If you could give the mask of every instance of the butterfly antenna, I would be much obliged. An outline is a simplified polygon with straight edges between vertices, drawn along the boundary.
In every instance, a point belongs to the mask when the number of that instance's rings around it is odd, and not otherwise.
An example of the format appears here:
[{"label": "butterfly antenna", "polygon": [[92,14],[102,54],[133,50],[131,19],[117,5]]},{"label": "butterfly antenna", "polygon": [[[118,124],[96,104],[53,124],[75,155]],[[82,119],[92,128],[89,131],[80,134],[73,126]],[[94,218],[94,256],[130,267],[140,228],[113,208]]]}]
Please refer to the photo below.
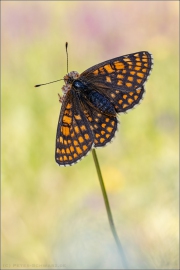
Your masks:
[{"label": "butterfly antenna", "polygon": [[40,86],[49,84],[59,81],[63,80],[64,79],[61,79],[53,81],[47,83],[39,84],[38,84],[33,87],[40,87]]},{"label": "butterfly antenna", "polygon": [[68,42],[66,42],[65,45],[66,49],[67,61],[67,74],[68,72]]}]

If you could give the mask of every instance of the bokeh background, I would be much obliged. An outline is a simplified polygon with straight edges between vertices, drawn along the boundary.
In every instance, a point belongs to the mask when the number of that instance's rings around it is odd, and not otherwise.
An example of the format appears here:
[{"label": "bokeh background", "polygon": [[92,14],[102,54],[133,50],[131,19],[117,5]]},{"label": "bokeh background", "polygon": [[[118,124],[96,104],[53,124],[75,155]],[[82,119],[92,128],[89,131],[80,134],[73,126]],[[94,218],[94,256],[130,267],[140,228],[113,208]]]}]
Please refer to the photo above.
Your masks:
[{"label": "bokeh background", "polygon": [[43,83],[62,78],[66,73],[67,66],[66,62],[65,41],[69,41],[69,70],[81,72],[95,64],[118,56],[143,50],[149,50],[154,55],[154,67],[146,86],[146,94],[142,104],[127,114],[119,116],[120,124],[119,131],[113,143],[97,151],[116,227],[131,269],[179,269],[178,262],[178,221],[178,119],[179,33],[179,1],[66,1],[1,1],[1,76],[2,99],[1,103],[2,121],[2,239],[2,269],[118,269],[122,267],[109,226],[101,191],[91,153],[79,163],[71,167],[60,167],[55,163],[54,154],[56,129],[60,110],[57,93],[61,93],[62,82],[34,89],[34,84]]}]

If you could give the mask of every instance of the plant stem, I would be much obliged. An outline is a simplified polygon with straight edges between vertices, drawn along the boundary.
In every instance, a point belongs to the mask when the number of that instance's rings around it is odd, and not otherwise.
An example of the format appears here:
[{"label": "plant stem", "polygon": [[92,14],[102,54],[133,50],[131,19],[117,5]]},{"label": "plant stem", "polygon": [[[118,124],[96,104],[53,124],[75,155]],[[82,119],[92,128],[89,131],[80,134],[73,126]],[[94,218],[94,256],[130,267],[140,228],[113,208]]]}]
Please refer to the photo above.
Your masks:
[{"label": "plant stem", "polygon": [[103,180],[99,164],[97,156],[95,149],[93,149],[92,152],[93,157],[97,172],[100,184],[102,191],[105,204],[107,213],[110,226],[111,230],[118,248],[118,251],[121,258],[123,267],[126,269],[128,269],[128,265],[126,259],[122,246],[117,233],[116,230],[113,219],[109,203],[106,191]]}]

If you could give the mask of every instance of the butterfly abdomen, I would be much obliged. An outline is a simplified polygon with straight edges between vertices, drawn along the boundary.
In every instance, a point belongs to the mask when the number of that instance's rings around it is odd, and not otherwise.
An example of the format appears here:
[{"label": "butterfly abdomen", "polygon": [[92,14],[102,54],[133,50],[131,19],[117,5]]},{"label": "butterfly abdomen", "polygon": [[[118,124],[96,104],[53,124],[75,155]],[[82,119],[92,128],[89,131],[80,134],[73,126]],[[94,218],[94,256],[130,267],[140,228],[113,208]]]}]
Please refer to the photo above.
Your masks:
[{"label": "butterfly abdomen", "polygon": [[87,97],[92,104],[102,112],[109,115],[116,115],[116,113],[114,107],[111,103],[106,97],[102,95],[98,92],[94,90],[92,90],[88,93]]}]

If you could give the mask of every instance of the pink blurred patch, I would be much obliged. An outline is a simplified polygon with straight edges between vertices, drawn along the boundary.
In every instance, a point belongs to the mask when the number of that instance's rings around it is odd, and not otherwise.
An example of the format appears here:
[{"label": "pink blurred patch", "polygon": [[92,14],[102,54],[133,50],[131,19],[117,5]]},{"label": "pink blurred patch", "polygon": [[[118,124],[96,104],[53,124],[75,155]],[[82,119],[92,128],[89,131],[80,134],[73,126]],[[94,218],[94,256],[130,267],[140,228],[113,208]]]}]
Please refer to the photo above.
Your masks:
[{"label": "pink blurred patch", "polygon": [[2,19],[2,23],[3,29],[2,31],[4,36],[14,40],[15,39],[23,38],[28,40],[40,35],[45,35],[46,33],[46,29],[48,28],[50,19],[48,13],[48,9],[44,8],[42,4],[38,5],[38,3],[31,4],[33,3],[31,2],[25,2],[27,3],[19,2],[15,2],[15,4],[11,2],[4,5],[3,10]]}]

